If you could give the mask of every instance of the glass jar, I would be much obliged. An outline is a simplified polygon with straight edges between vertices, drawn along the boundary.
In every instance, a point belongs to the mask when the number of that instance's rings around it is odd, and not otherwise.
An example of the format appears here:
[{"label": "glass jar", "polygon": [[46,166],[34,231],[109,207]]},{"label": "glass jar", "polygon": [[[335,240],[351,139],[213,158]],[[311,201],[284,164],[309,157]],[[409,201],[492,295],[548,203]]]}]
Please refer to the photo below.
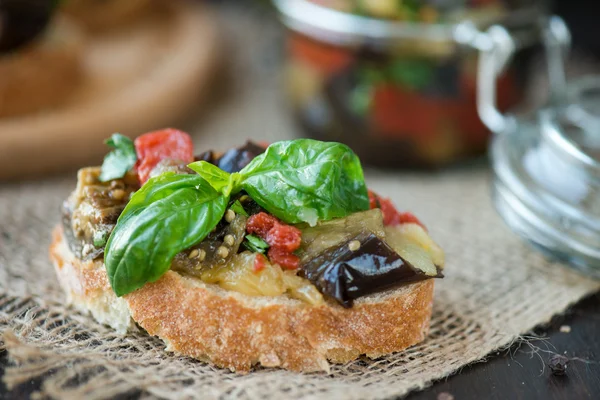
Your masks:
[{"label": "glass jar", "polygon": [[[494,174],[493,189],[495,205],[507,224],[516,232],[547,254],[564,261],[592,276],[600,278],[600,76],[586,77],[570,83],[566,82],[563,68],[564,54],[569,41],[568,31],[559,19],[552,19],[545,34],[551,87],[551,96],[548,106],[531,115],[513,116],[501,114],[494,105],[491,85],[480,87],[478,105],[482,118],[495,134],[491,146],[492,163]],[[492,27],[487,33],[493,44],[481,55],[480,72],[481,76],[493,77],[516,46],[508,32],[500,27]]]},{"label": "glass jar", "polygon": [[[365,1],[313,0],[274,0],[290,33],[287,40],[288,54],[286,69],[287,89],[294,115],[308,136],[318,139],[344,142],[354,149],[365,163],[385,167],[438,167],[466,157],[485,153],[490,133],[479,118],[476,107],[477,57],[473,39],[483,29],[498,22],[513,29],[535,30],[540,11],[528,0],[504,2],[497,0],[462,1],[390,0]],[[507,69],[497,76],[497,103],[500,110],[506,110],[521,101],[526,81],[528,51],[523,47]]]}]

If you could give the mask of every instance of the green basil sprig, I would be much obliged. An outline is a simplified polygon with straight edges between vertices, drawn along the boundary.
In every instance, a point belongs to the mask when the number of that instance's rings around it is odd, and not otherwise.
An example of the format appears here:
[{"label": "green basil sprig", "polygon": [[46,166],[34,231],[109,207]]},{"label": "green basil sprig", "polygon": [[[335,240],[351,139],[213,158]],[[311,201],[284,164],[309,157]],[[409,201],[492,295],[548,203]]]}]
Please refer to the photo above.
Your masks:
[{"label": "green basil sprig", "polygon": [[246,248],[251,251],[257,253],[263,253],[271,247],[264,240],[257,236],[253,235],[246,235],[245,239],[243,243]]},{"label": "green basil sprig", "polygon": [[121,134],[115,133],[110,138],[105,141],[106,144],[114,149],[114,150],[107,154],[104,159],[101,170],[101,174],[99,179],[102,183],[110,180],[122,178],[135,164],[137,160],[137,156],[134,144],[129,138]]},{"label": "green basil sprig", "polygon": [[246,217],[250,216],[249,215],[246,211],[241,204],[239,200],[236,200],[230,207],[232,211],[233,211],[237,214],[240,214]]},{"label": "green basil sprig", "polygon": [[[293,224],[304,222],[314,225],[317,221],[343,217],[352,213],[369,209],[369,200],[360,161],[351,149],[341,143],[329,143],[306,139],[300,139],[272,144],[238,173],[228,173],[205,161],[196,162],[187,166],[199,175],[176,175],[169,173],[149,180],[132,198],[120,217],[106,247],[105,262],[110,282],[116,294],[120,296],[131,292],[149,282],[155,281],[167,271],[174,256],[179,252],[203,240],[223,217],[231,196],[245,190],[261,207],[285,222]],[[254,240],[254,245],[260,250],[263,245]]]},{"label": "green basil sprig", "polygon": [[304,222],[315,225],[318,220],[328,220],[347,216],[352,213],[369,209],[369,201],[360,160],[350,148],[343,144],[332,142],[324,142],[308,139],[301,139],[275,143],[267,148],[266,152],[258,156],[240,172],[241,178],[241,187],[262,207],[283,221],[293,224]]}]

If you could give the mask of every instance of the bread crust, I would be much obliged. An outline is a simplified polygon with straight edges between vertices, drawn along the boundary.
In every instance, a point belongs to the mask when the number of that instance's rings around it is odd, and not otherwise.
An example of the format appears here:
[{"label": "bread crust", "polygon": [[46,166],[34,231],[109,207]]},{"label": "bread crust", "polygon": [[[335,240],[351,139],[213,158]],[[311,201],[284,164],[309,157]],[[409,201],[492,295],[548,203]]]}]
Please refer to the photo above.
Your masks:
[{"label": "bread crust", "polygon": [[130,313],[131,318],[150,334],[157,336],[167,343],[167,350],[202,360],[208,360],[221,367],[244,373],[259,364],[266,367],[278,367],[301,372],[329,371],[329,362],[342,363],[355,359],[363,353],[372,358],[402,350],[423,340],[428,331],[432,307],[434,280],[427,280],[357,300],[352,308],[346,309],[333,302],[315,306],[289,298],[253,297],[230,291],[169,271],[157,281],[119,299],[112,293],[102,261],[82,262],[70,253],[63,237],[62,228],[58,227],[54,232],[50,253],[62,286],[74,304],[93,312],[98,302],[123,301]]}]

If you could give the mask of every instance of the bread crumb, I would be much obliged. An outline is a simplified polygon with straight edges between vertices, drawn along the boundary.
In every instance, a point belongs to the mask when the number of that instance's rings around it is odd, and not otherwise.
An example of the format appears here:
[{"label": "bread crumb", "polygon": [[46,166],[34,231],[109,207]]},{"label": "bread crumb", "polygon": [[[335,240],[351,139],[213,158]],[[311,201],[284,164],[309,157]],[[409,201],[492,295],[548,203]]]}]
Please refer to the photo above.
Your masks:
[{"label": "bread crumb", "polygon": [[562,325],[560,328],[560,332],[565,333],[570,333],[571,331],[571,327],[568,325]]},{"label": "bread crumb", "polygon": [[437,399],[438,400],[454,400],[454,396],[451,394],[447,392],[442,392],[438,394]]}]

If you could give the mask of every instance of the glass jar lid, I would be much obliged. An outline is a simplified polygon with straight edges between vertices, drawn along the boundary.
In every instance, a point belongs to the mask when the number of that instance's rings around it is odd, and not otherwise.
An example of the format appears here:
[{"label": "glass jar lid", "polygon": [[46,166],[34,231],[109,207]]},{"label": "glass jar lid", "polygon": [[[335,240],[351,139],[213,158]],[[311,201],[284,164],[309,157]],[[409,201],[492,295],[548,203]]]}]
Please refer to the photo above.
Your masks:
[{"label": "glass jar lid", "polygon": [[[547,253],[566,261],[588,274],[600,278],[600,76],[586,77],[567,84],[561,81],[561,61],[564,57],[564,51],[556,50],[568,44],[568,33],[559,20],[552,20],[545,40],[549,56],[551,78],[553,73],[561,89],[554,88],[550,105],[531,116],[506,117],[499,114],[489,102],[490,97],[480,87],[479,108],[482,118],[495,133],[491,148],[492,163],[494,174],[494,200],[498,211],[512,229]],[[493,53],[482,56],[479,73],[489,77],[496,68],[487,69],[486,58],[494,59]],[[496,40],[496,50],[502,50],[506,37],[500,41]]]},{"label": "glass jar lid", "polygon": [[[588,111],[583,103],[577,102],[563,108],[550,108],[540,112],[537,118],[519,119],[515,130],[498,135],[493,139],[492,150],[495,201],[499,211],[509,225],[527,239],[553,255],[566,260],[600,278],[600,125],[596,125],[600,113],[591,116],[592,120],[584,120],[581,113]],[[595,106],[600,112],[600,78],[595,78],[592,86],[587,86],[591,81],[587,80],[578,83],[578,90],[595,92]]]}]

